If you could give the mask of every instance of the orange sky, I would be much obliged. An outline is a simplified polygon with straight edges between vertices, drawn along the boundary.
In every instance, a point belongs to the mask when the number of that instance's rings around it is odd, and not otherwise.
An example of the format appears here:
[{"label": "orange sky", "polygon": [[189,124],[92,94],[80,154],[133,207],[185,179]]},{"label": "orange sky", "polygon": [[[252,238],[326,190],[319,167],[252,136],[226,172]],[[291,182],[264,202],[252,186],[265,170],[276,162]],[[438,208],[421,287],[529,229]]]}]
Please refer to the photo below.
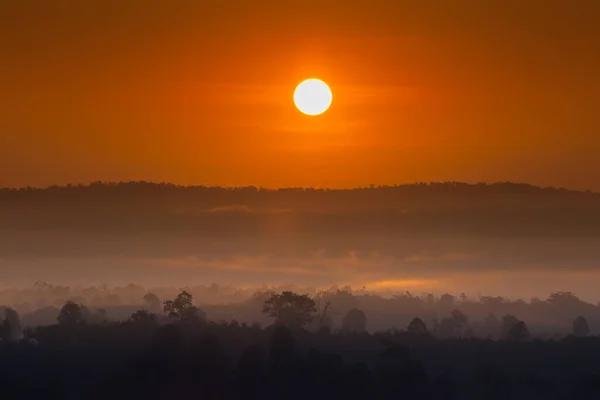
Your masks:
[{"label": "orange sky", "polygon": [[[96,181],[147,180],[192,184],[340,187],[436,180],[481,181],[509,180],[600,191],[600,2],[547,0],[463,1],[454,2],[394,0],[314,1],[223,0],[219,2],[139,0],[71,1],[11,0],[0,3],[0,186],[38,186]],[[310,118],[299,113],[292,104],[293,87],[303,79],[315,76],[326,80],[333,90],[334,104],[324,116]]]}]

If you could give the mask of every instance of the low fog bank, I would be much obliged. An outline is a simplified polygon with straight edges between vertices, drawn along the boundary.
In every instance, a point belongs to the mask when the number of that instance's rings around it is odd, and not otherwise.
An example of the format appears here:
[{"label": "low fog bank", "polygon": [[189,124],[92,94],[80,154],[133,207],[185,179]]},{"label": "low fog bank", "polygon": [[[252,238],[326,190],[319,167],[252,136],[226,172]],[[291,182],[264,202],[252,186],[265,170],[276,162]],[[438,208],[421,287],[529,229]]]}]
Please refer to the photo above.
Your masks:
[{"label": "low fog bank", "polygon": [[[17,239],[31,243],[31,255],[0,255],[0,273],[4,287],[25,287],[36,281],[59,282],[64,285],[74,286],[106,284],[119,287],[134,281],[146,287],[169,285],[176,287],[216,283],[246,288],[254,288],[264,285],[296,285],[326,288],[336,285],[380,291],[397,291],[466,293],[528,299],[535,296],[542,297],[553,291],[573,291],[585,300],[595,303],[600,301],[597,285],[599,278],[600,243],[590,239],[573,239],[553,240],[546,238],[492,240],[483,238],[434,237],[426,239],[383,237],[364,237],[362,242],[341,238],[308,238],[301,240],[250,238],[244,241],[219,241],[184,238],[151,237],[118,238],[47,232]],[[54,252],[53,240],[58,248],[64,246],[64,252]],[[3,246],[10,248],[11,238],[5,238]]]},{"label": "low fog bank", "polygon": [[[183,288],[217,282],[248,294],[261,287],[289,285],[305,288],[326,289],[336,285],[390,295],[396,293],[466,293],[473,298],[481,296],[506,296],[512,300],[548,297],[549,292],[572,291],[585,301],[595,305],[600,299],[596,284],[600,277],[600,194],[509,183],[471,185],[453,182],[339,190],[315,189],[286,189],[181,187],[172,185],[136,182],[36,189],[0,189],[0,288],[27,288],[35,281],[59,283],[72,288],[108,285],[112,288],[134,282],[147,288],[160,287]],[[243,303],[243,298],[230,298],[198,296],[203,304]],[[38,300],[3,298],[6,304],[31,303],[27,312],[43,306],[33,304]],[[135,300],[121,300],[120,305],[136,305]]]},{"label": "low fog bank", "polygon": [[207,319],[218,322],[236,322],[266,326],[273,321],[261,311],[265,301],[273,294],[288,291],[307,294],[317,302],[318,315],[328,303],[327,314],[328,325],[333,329],[341,329],[343,317],[351,310],[360,309],[367,314],[367,329],[372,332],[393,329],[402,329],[415,317],[434,325],[458,310],[468,318],[470,328],[476,333],[483,332],[485,324],[490,324],[490,318],[499,320],[507,314],[525,321],[532,334],[541,337],[563,336],[572,332],[574,319],[580,316],[586,318],[593,334],[600,334],[600,304],[594,305],[579,298],[576,294],[569,292],[554,292],[543,297],[524,300],[500,296],[402,291],[387,289],[372,290],[367,287],[356,288],[335,286],[324,289],[295,285],[251,287],[238,287],[227,285],[191,285],[182,288],[167,286],[146,287],[131,283],[124,286],[94,285],[74,287],[38,282],[28,287],[20,288],[5,288],[0,291],[0,304],[15,310],[20,314],[23,326],[56,325],[60,310],[67,301],[85,306],[91,319],[114,321],[127,321],[137,310],[146,310],[161,316],[163,312],[163,302],[174,299],[183,289],[193,296],[195,305],[205,313]]}]

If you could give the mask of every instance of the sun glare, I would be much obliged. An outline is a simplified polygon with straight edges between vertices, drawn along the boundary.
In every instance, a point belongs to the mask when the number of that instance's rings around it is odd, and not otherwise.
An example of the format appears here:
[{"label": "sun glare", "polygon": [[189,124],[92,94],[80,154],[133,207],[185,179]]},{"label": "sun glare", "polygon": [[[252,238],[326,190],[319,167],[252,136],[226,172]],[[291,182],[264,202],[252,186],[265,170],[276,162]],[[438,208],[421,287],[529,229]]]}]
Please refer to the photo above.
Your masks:
[{"label": "sun glare", "polygon": [[332,92],[326,83],[318,79],[307,79],[299,84],[296,88],[294,94],[294,102],[297,108],[304,114],[312,116],[319,115],[325,112],[330,106],[332,102]]}]

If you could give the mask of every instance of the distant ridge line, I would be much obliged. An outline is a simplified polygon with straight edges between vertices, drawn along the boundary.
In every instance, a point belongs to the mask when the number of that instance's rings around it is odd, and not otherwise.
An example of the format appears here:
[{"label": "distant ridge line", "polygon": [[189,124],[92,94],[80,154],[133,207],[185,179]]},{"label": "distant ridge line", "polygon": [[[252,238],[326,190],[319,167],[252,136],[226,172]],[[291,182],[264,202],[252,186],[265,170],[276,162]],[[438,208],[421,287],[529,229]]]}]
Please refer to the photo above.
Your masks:
[{"label": "distant ridge line", "polygon": [[544,187],[525,183],[515,182],[469,183],[453,181],[443,182],[420,182],[391,185],[372,185],[343,188],[296,186],[269,188],[251,185],[238,186],[200,185],[182,185],[165,182],[141,181],[126,181],[110,182],[96,181],[88,184],[78,184],[52,185],[44,187],[6,187],[0,188],[0,193],[69,191],[113,189],[149,189],[207,191],[236,191],[287,192],[293,191],[300,192],[345,192],[368,191],[389,191],[426,192],[462,192],[467,193],[471,192],[506,193],[563,193],[596,195],[600,193],[589,190],[579,190],[548,186]]}]

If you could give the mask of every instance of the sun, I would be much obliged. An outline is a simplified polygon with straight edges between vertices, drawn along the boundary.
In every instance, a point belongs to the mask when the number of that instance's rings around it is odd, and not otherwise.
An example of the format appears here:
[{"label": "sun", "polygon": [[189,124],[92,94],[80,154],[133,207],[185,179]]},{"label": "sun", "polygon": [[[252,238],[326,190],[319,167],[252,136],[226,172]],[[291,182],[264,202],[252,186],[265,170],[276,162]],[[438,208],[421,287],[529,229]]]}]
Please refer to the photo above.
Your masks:
[{"label": "sun", "polygon": [[312,116],[319,115],[325,112],[330,106],[332,102],[332,92],[326,83],[318,79],[307,79],[300,83],[296,88],[294,94],[294,102],[297,108],[304,114]]}]

